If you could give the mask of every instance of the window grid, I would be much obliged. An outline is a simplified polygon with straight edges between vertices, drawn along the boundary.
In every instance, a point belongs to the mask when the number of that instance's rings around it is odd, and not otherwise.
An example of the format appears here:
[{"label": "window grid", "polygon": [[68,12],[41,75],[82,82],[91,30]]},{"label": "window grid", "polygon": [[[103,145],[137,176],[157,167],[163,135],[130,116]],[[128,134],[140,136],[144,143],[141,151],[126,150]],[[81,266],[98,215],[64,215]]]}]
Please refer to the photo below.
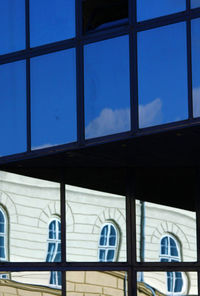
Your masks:
[{"label": "window grid", "polygon": [[117,255],[117,249],[119,238],[118,232],[116,228],[113,223],[106,223],[102,228],[100,234],[99,244],[98,253],[98,258],[100,262],[111,262],[116,261]]}]

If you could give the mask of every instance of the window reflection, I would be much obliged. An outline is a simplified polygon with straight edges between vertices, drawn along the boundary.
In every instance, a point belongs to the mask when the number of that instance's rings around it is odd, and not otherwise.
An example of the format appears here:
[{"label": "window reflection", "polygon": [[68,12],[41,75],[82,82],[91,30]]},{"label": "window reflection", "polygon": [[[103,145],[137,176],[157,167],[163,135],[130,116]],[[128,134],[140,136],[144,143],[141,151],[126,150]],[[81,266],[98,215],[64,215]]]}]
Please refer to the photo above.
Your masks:
[{"label": "window reflection", "polygon": [[138,273],[137,292],[137,296],[146,295],[198,295],[197,288],[197,272],[183,272],[179,271],[175,272],[155,272],[142,272]]},{"label": "window reflection", "polygon": [[84,33],[108,28],[112,26],[120,25],[128,23],[128,0],[82,0],[83,22],[83,31]]},{"label": "window reflection", "polygon": [[153,18],[162,16],[174,13],[180,12],[186,9],[186,1],[184,0],[175,0],[177,1],[171,0],[166,0],[162,1],[158,0],[150,0],[152,1],[146,0],[137,0],[137,15],[138,21],[147,20]]},{"label": "window reflection", "polygon": [[97,137],[128,131],[130,130],[130,105],[129,72],[129,47],[128,36],[121,37],[99,42],[85,46],[84,54],[85,72],[85,121],[85,135],[87,139]]},{"label": "window reflection", "polygon": [[31,46],[35,46],[42,45],[48,43],[59,41],[69,38],[75,37],[75,0],[66,0],[68,1],[62,0],[57,1],[51,0],[30,0],[30,40]]},{"label": "window reflection", "polygon": [[70,49],[68,50],[62,51],[34,58],[31,61],[31,123],[32,149],[38,149],[76,141],[76,82],[75,59],[75,49]]},{"label": "window reflection", "polygon": [[200,19],[194,19],[196,20],[192,20],[191,26],[192,36],[192,76],[193,96],[193,116],[195,117],[199,117],[200,115],[200,81],[199,77],[200,73],[199,66],[200,68],[200,39],[199,35],[200,25]]},{"label": "window reflection", "polygon": [[185,23],[180,23],[171,25],[138,33],[138,70],[139,114],[139,127],[142,128],[177,121],[188,118],[188,106],[187,83],[187,69],[186,46],[186,28]]},{"label": "window reflection", "polygon": [[26,65],[25,61],[20,61],[3,65],[0,66],[0,87],[1,91],[0,98],[0,131],[1,139],[0,152],[0,156],[8,155],[17,153],[26,152]]},{"label": "window reflection", "polygon": [[195,261],[197,260],[196,231],[196,216],[195,212],[180,209],[161,205],[142,201],[136,201],[136,213],[137,235],[137,260],[143,262],[153,262],[157,261],[164,262],[172,262]]},{"label": "window reflection", "polygon": [[191,8],[196,8],[200,7],[200,0],[191,0]]},{"label": "window reflection", "polygon": [[1,0],[0,3],[0,34],[1,38],[0,43],[1,44],[0,49],[0,54],[4,54],[24,49],[25,47],[25,0]]}]

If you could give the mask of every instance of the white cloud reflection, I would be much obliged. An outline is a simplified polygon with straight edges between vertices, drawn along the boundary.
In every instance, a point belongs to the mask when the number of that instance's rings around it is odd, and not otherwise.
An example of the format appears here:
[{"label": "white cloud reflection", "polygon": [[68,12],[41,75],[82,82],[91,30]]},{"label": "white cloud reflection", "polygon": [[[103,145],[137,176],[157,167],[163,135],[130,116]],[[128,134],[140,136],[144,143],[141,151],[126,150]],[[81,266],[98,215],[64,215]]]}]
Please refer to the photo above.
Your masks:
[{"label": "white cloud reflection", "polygon": [[86,127],[86,138],[89,138],[103,136],[110,134],[112,134],[126,131],[130,130],[130,110],[129,108],[123,109],[113,110],[109,108],[106,108],[101,111],[100,115],[90,122]]},{"label": "white cloud reflection", "polygon": [[193,116],[195,117],[199,117],[200,115],[200,87],[196,87],[198,88],[193,88]]},{"label": "white cloud reflection", "polygon": [[[113,134],[131,130],[130,129],[130,108],[113,110],[110,108],[106,108],[101,111],[98,117],[91,121],[86,127],[86,138],[98,137]],[[158,98],[145,105],[139,105],[139,119],[140,125],[139,123],[140,128],[155,125],[161,123],[162,113],[162,100]]]},{"label": "white cloud reflection", "polygon": [[161,123],[162,115],[162,102],[160,98],[158,98],[149,103],[144,105],[139,105],[139,127],[142,128],[155,125]]}]

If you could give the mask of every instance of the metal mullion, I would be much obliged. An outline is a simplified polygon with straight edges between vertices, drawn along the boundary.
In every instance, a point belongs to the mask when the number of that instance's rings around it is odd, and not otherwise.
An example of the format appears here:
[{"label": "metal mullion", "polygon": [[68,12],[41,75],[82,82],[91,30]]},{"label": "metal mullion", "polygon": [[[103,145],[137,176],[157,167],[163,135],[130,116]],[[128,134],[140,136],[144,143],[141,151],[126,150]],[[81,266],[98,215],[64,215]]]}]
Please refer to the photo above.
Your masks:
[{"label": "metal mullion", "polygon": [[[65,190],[65,185],[64,180],[60,183],[60,200],[61,224],[61,265],[65,265],[66,261],[66,211]],[[62,296],[66,296],[66,272],[64,269],[62,272]],[[64,179],[64,175],[63,178]]]}]

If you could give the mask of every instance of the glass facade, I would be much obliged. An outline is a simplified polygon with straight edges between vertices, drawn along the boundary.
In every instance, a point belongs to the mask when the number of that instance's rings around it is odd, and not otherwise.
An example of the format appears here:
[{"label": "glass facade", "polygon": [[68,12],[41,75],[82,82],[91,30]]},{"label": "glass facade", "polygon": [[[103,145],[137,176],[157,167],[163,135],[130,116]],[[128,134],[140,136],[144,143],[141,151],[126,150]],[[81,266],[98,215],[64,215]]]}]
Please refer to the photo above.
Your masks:
[{"label": "glass facade", "polygon": [[[46,1],[23,0],[1,1],[1,26],[0,71],[4,78],[1,79],[1,120],[5,123],[1,128],[6,136],[0,147],[0,157],[20,153],[28,153],[36,149],[50,148],[59,145],[65,145],[65,149],[79,145],[87,146],[92,141],[108,141],[113,138],[139,136],[141,130],[150,129],[155,130],[159,127],[170,128],[172,124],[178,127],[183,124],[187,125],[199,120],[198,66],[199,62],[198,33],[199,29],[198,8],[198,1],[191,1],[190,9],[185,0],[171,1],[172,0],[158,1],[135,0],[127,1],[115,0],[108,3],[85,0],[76,5],[74,0]],[[6,71],[16,71],[17,77],[7,77]],[[21,102],[14,108],[14,99]],[[9,104],[9,111],[7,106],[8,100],[12,100]],[[7,84],[4,79],[10,84],[6,91]],[[8,114],[6,121],[3,114]],[[9,99],[5,100],[5,93]],[[15,116],[11,115],[15,110]],[[15,137],[21,140],[16,141]],[[191,94],[193,89],[193,99]]]}]

